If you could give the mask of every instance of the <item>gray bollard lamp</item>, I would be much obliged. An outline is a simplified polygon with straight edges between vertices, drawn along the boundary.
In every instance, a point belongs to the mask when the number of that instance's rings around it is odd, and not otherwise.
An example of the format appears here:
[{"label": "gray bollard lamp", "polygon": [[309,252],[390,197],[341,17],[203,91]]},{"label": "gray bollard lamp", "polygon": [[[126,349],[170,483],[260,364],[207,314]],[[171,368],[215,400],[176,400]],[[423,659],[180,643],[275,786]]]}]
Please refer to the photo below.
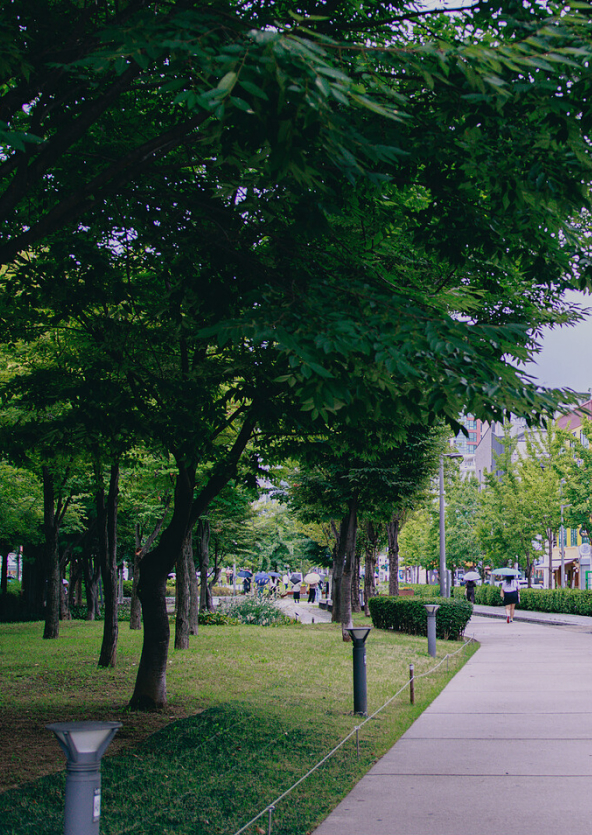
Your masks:
[{"label": "gray bollard lamp", "polygon": [[354,714],[367,715],[367,691],[365,642],[372,628],[373,627],[348,627],[347,631],[352,639],[353,645],[353,678],[354,700]]},{"label": "gray bollard lamp", "polygon": [[65,804],[65,822],[64,835],[98,835],[100,826],[101,794],[100,760],[121,725],[118,721],[82,721],[80,722],[60,722],[47,725],[46,728],[54,733],[67,758]]},{"label": "gray bollard lamp", "polygon": [[436,657],[436,613],[440,606],[439,604],[424,604],[424,606],[427,611],[427,625],[428,647],[428,652],[431,657]]}]

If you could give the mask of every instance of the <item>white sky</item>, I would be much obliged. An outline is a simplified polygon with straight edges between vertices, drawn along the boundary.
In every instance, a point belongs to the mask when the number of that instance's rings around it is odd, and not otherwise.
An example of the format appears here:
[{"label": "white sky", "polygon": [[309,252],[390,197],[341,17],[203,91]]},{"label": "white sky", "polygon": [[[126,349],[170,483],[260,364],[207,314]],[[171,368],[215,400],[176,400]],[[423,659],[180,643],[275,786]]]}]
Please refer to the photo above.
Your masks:
[{"label": "white sky", "polygon": [[592,388],[592,297],[574,292],[568,295],[569,300],[577,302],[584,308],[591,308],[590,313],[585,320],[572,327],[565,326],[546,331],[543,340],[543,349],[537,358],[537,363],[525,366],[526,371],[536,377],[541,385],[552,387],[567,387],[585,393]]}]

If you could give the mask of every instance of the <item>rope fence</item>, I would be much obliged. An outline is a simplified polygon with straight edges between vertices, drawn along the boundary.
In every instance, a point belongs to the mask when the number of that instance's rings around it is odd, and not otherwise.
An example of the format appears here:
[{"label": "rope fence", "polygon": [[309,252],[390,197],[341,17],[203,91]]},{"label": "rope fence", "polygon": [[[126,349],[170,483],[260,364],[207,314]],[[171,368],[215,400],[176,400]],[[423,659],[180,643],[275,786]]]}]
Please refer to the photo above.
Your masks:
[{"label": "rope fence", "polygon": [[278,804],[333,756],[349,740],[355,735],[357,755],[359,759],[359,731],[387,707],[409,687],[410,693],[410,702],[414,705],[415,691],[415,681],[433,674],[446,662],[449,671],[449,659],[454,657],[475,641],[472,637],[467,640],[453,653],[448,653],[433,667],[419,675],[415,675],[413,663],[409,665],[410,671],[409,680],[380,707],[351,730],[338,744],[306,773],[242,827],[233,834],[240,835],[245,832],[254,824],[267,814],[268,818],[268,835],[272,835],[272,826],[273,814]]}]

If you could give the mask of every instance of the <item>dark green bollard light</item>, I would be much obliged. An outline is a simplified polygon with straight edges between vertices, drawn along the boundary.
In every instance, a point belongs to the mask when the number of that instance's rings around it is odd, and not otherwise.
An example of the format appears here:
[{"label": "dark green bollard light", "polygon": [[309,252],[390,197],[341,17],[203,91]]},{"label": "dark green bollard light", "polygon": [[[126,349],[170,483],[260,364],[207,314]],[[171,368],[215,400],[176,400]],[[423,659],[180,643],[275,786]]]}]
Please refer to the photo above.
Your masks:
[{"label": "dark green bollard light", "polygon": [[100,761],[108,746],[121,726],[120,722],[81,721],[83,722],[63,722],[46,725],[47,729],[54,732],[67,758],[65,804],[65,822],[64,835],[99,835],[101,799]]},{"label": "dark green bollard light", "polygon": [[367,715],[367,691],[365,642],[372,627],[349,627],[347,630],[352,639],[353,645],[353,678],[354,700],[354,714],[358,714]]},{"label": "dark green bollard light", "polygon": [[425,608],[427,611],[427,625],[428,647],[428,652],[431,657],[436,657],[436,612],[441,606],[437,604],[424,604]]}]

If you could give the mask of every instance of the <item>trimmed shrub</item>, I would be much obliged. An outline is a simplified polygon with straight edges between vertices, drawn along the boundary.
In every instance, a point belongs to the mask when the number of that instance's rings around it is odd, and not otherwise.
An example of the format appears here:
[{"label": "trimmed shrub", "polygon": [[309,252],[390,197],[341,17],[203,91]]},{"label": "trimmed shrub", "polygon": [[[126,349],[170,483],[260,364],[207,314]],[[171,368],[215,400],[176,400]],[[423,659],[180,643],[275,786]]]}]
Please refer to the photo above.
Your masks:
[{"label": "trimmed shrub", "polygon": [[416,599],[407,597],[376,597],[369,600],[370,612],[373,624],[377,628],[384,629],[391,628],[397,631],[415,635],[427,635],[427,612],[425,608],[425,603],[435,603],[439,605],[436,618],[436,636],[441,639],[448,640],[457,640],[461,638],[473,611],[472,605],[467,600],[448,599],[437,597]]},{"label": "trimmed shrub", "polygon": [[245,597],[233,604],[226,610],[226,614],[232,618],[236,619],[240,624],[249,624],[261,626],[267,626],[288,625],[295,622],[287,616],[268,599],[256,597]]},{"label": "trimmed shrub", "polygon": [[123,596],[126,597],[131,598],[132,594],[133,581],[131,580],[125,580],[123,583]]},{"label": "trimmed shrub", "polygon": [[208,625],[224,626],[231,625],[238,625],[239,622],[237,618],[230,617],[229,614],[218,611],[213,612],[207,612],[199,613],[198,619],[199,625],[207,626]]},{"label": "trimmed shrub", "polygon": [[[87,608],[85,604],[80,606],[72,606],[70,609],[72,619],[86,620],[87,616]],[[130,620],[130,606],[129,601],[127,603],[119,604],[118,611],[118,621],[125,622]],[[99,613],[95,619],[96,621],[104,621],[104,607],[99,607]]]},{"label": "trimmed shrub", "polygon": [[400,584],[400,588],[412,588],[415,596],[427,597],[432,598],[435,596],[439,596],[439,586],[427,584],[417,584],[406,583]]},{"label": "trimmed shrub", "polygon": [[499,586],[484,584],[475,588],[475,603],[480,605],[497,606],[502,606],[503,603]]}]

